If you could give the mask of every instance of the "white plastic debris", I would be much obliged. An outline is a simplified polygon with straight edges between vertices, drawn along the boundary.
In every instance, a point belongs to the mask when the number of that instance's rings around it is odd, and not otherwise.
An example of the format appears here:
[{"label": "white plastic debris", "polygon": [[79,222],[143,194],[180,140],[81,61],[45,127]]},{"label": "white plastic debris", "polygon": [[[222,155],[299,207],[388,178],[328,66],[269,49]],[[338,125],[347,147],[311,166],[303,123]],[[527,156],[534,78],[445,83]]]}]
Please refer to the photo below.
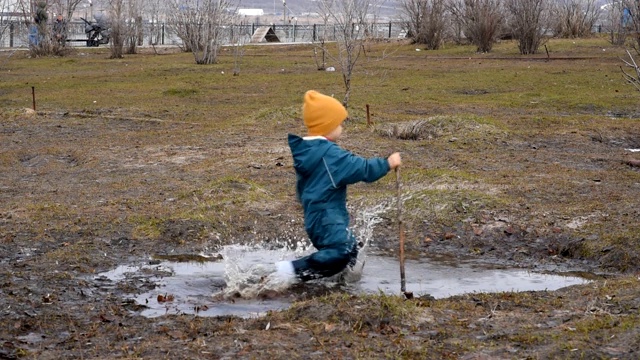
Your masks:
[{"label": "white plastic debris", "polygon": [[328,67],[327,66],[326,71],[330,72],[334,72],[335,71],[335,67]]}]

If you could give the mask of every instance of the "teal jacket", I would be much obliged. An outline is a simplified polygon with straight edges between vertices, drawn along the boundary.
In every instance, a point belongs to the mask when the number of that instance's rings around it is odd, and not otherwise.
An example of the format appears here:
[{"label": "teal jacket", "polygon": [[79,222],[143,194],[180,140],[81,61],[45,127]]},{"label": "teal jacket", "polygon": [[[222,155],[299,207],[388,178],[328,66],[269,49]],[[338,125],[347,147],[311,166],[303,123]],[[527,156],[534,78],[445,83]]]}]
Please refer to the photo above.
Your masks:
[{"label": "teal jacket", "polygon": [[305,228],[314,246],[319,249],[352,241],[343,236],[342,231],[334,236],[332,229],[347,229],[349,225],[349,215],[346,207],[347,185],[359,182],[373,182],[379,179],[389,172],[390,168],[386,158],[363,158],[343,149],[335,143],[323,137],[307,137],[303,138],[289,133],[288,142],[292,153],[297,179],[296,192],[304,210]]}]

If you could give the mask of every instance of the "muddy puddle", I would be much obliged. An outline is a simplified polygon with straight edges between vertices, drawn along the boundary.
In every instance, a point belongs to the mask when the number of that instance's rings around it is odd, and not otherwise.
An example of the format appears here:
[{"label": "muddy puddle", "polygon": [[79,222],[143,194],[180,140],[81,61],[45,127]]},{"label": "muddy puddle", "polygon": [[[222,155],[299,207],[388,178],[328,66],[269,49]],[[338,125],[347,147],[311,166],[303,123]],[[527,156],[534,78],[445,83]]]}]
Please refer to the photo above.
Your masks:
[{"label": "muddy puddle", "polygon": [[[301,254],[282,250],[269,250],[260,248],[235,246],[225,248],[220,257],[188,256],[169,256],[157,257],[144,264],[136,265],[123,265],[111,271],[97,275],[93,280],[115,284],[123,282],[147,283],[146,289],[129,297],[141,308],[140,315],[147,317],[155,317],[167,314],[195,314],[199,316],[222,316],[259,317],[271,310],[286,309],[294,300],[294,294],[288,296],[286,291],[264,281],[274,269],[273,262],[284,259],[293,259]],[[496,269],[468,262],[453,262],[434,259],[406,260],[406,290],[418,296],[428,294],[437,299],[465,293],[543,290],[552,290],[583,283],[590,281],[581,277],[539,273],[514,269]],[[348,283],[338,283],[333,280],[323,282],[322,286],[332,287],[339,286],[344,290],[355,294],[383,292],[389,294],[400,294],[400,280],[399,263],[397,259],[367,251],[362,253],[359,259],[365,259],[362,272],[350,277]],[[264,291],[280,295],[263,297]]]}]

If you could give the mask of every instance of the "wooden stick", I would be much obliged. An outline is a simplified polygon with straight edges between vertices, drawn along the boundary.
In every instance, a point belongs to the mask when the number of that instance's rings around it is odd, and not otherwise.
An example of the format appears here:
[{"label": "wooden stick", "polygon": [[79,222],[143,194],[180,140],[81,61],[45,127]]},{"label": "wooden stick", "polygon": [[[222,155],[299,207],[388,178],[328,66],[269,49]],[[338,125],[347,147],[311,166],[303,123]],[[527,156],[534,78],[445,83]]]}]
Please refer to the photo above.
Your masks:
[{"label": "wooden stick", "polygon": [[399,248],[400,266],[401,288],[401,292],[406,295],[405,263],[404,244],[405,241],[404,226],[402,219],[402,202],[401,195],[400,172],[400,167],[395,167],[396,179],[397,201],[398,222],[399,226],[399,237],[400,243]]}]

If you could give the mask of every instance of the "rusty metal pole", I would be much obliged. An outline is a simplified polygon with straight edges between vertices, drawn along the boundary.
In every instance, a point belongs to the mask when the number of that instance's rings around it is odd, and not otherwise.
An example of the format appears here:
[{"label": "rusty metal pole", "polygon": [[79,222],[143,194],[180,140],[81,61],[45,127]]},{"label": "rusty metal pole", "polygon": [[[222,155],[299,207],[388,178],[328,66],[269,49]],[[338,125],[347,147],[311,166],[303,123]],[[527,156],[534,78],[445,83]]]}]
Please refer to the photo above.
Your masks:
[{"label": "rusty metal pole", "polygon": [[368,104],[366,104],[366,111],[367,125],[369,128],[372,124],[371,125],[370,111],[370,105]]},{"label": "rusty metal pole", "polygon": [[404,244],[405,241],[404,226],[402,218],[402,204],[401,193],[400,170],[399,166],[395,168],[396,179],[397,201],[397,206],[399,230],[399,242],[400,240],[399,249],[400,266],[401,288],[401,292],[406,295],[405,263]]}]

